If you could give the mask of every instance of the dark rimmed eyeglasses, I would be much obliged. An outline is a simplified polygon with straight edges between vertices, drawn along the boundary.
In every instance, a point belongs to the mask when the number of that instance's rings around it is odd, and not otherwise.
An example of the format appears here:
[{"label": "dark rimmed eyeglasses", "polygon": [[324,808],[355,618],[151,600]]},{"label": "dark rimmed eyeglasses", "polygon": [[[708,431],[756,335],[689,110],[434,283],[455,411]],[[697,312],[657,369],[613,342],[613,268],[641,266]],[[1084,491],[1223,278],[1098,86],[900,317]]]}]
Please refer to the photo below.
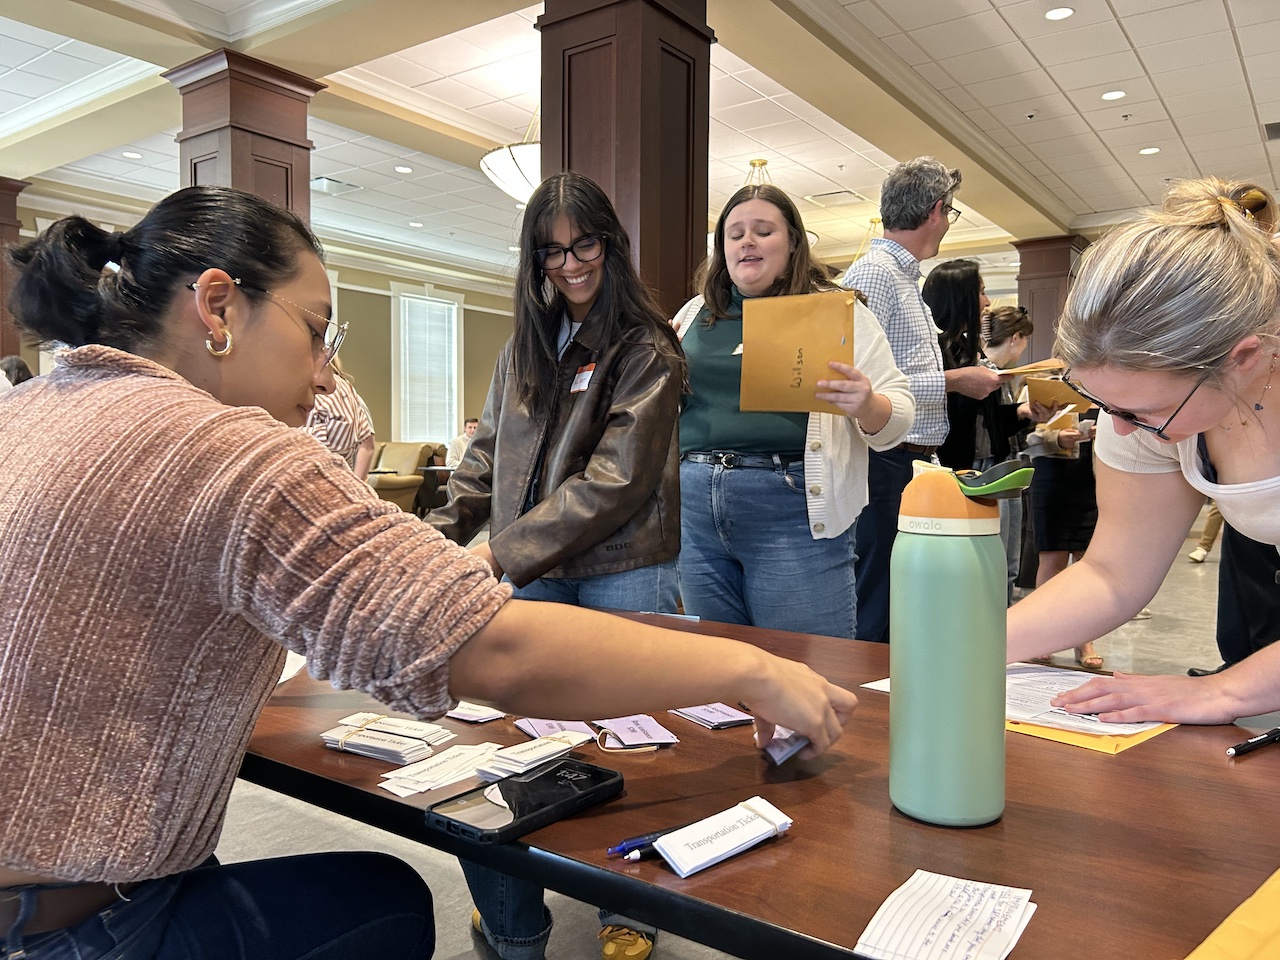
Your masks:
[{"label": "dark rimmed eyeglasses", "polygon": [[948,203],[943,202],[942,211],[951,224],[955,224],[961,216],[961,210]]},{"label": "dark rimmed eyeglasses", "polygon": [[1159,427],[1144,422],[1131,412],[1114,409],[1101,400],[1088,393],[1079,383],[1071,378],[1069,368],[1062,375],[1062,380],[1073,390],[1091,403],[1097,406],[1102,412],[1131,426],[1150,433],[1163,440],[1170,442],[1171,438],[1165,432],[1171,423],[1191,399],[1198,389],[1214,371],[1206,370],[1197,380],[1191,390],[1168,418]]},{"label": "dark rimmed eyeglasses", "polygon": [[542,269],[558,269],[566,263],[567,255],[571,251],[578,263],[587,263],[598,259],[604,251],[604,237],[597,235],[586,235],[575,240],[567,247],[554,244],[534,249],[534,255]]},{"label": "dark rimmed eyeglasses", "polygon": [[[314,342],[319,345],[324,367],[331,364],[336,357],[347,332],[348,324],[338,322],[317,312],[295,303],[270,291],[245,284],[241,279],[235,278],[230,282],[246,290],[253,291],[268,297],[288,315],[299,322],[310,332]],[[307,317],[313,318],[322,325],[319,329],[306,319],[294,317],[283,305],[295,307]],[[189,289],[198,290],[198,282],[186,284]],[[227,281],[213,281],[210,285],[225,284]]]}]

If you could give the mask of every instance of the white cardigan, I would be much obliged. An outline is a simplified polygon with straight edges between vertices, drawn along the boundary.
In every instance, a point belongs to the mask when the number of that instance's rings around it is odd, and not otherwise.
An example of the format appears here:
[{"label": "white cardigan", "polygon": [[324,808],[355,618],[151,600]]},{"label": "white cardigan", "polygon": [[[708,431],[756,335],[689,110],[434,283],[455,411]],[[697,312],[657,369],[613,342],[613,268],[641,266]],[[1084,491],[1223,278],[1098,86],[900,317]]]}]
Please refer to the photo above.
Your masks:
[{"label": "white cardigan", "polygon": [[[901,442],[911,427],[916,407],[906,376],[897,368],[886,336],[871,310],[859,300],[855,307],[854,340],[855,366],[869,379],[875,392],[884,395],[891,403],[891,416],[883,428],[873,436],[865,433],[851,417],[812,412],[808,418],[804,456],[804,474],[809,528],[813,540],[839,537],[850,528],[867,502],[867,449],[888,450]],[[681,341],[705,302],[697,295],[682,307],[672,322]]]}]

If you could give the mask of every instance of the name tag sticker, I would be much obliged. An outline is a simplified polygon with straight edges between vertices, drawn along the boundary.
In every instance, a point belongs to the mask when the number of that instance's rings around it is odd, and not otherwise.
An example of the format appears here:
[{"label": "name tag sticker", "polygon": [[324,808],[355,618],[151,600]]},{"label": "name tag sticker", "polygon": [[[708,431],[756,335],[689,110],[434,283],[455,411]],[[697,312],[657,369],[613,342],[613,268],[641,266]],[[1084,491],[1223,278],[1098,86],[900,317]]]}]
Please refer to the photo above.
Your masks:
[{"label": "name tag sticker", "polygon": [[589,384],[596,365],[593,363],[580,367],[577,371],[571,385],[570,393],[577,393],[585,391]]},{"label": "name tag sticker", "polygon": [[732,351],[731,356],[739,356],[743,354],[743,344],[739,342],[739,345]]}]

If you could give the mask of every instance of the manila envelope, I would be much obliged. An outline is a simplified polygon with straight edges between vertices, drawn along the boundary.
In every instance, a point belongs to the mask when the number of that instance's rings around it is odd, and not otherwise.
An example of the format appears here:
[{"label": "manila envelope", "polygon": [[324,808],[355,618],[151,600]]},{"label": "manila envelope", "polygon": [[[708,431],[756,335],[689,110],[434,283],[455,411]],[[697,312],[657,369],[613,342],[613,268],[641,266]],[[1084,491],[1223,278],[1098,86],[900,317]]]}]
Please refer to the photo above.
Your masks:
[{"label": "manila envelope", "polygon": [[836,405],[815,399],[818,379],[840,379],[840,375],[827,365],[831,359],[853,365],[855,294],[839,291],[804,295],[748,298],[744,301],[740,409],[746,411],[818,412],[845,415]]},{"label": "manila envelope", "polygon": [[1092,406],[1090,401],[1075,391],[1061,379],[1042,377],[1027,377],[1025,381],[1029,401],[1039,403],[1047,407],[1075,405],[1076,411],[1083,411]]},{"label": "manila envelope", "polygon": [[1021,376],[1039,374],[1051,374],[1066,368],[1066,364],[1055,357],[1019,366],[999,369],[1002,375]]}]

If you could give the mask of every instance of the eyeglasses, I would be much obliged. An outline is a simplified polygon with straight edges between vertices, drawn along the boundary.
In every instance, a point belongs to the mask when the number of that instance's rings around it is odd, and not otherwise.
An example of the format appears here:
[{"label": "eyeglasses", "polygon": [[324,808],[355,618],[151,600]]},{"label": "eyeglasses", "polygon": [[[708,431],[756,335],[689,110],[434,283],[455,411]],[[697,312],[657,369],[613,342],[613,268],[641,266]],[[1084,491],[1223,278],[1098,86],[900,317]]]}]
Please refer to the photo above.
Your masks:
[{"label": "eyeglasses", "polygon": [[[319,344],[324,367],[331,364],[337,355],[348,328],[348,323],[341,323],[267,290],[247,285],[238,277],[229,282],[243,289],[259,293],[269,298],[289,316],[298,321],[308,330],[313,340],[313,345]],[[288,310],[284,310],[284,304],[294,307],[307,316],[315,319],[322,325],[323,333],[306,320],[294,317]],[[198,290],[198,283],[194,282],[186,285],[189,289]],[[214,281],[211,285],[223,284],[227,281]]]},{"label": "eyeglasses", "polygon": [[587,263],[598,259],[604,251],[604,237],[596,235],[586,235],[573,241],[567,248],[556,244],[541,247],[534,250],[534,254],[543,269],[558,269],[566,263],[567,255],[571,251],[578,263]]},{"label": "eyeglasses", "polygon": [[951,224],[955,224],[961,216],[961,210],[948,203],[943,202],[942,211]]},{"label": "eyeglasses", "polygon": [[1062,379],[1070,388],[1100,409],[1104,413],[1129,425],[1150,433],[1163,440],[1171,440],[1165,431],[1203,383],[1210,377],[1214,370],[1206,370],[1196,382],[1184,399],[1167,419],[1159,427],[1144,422],[1131,412],[1113,409],[1104,402],[1088,393],[1079,383],[1070,377],[1070,368],[1063,373]]}]

